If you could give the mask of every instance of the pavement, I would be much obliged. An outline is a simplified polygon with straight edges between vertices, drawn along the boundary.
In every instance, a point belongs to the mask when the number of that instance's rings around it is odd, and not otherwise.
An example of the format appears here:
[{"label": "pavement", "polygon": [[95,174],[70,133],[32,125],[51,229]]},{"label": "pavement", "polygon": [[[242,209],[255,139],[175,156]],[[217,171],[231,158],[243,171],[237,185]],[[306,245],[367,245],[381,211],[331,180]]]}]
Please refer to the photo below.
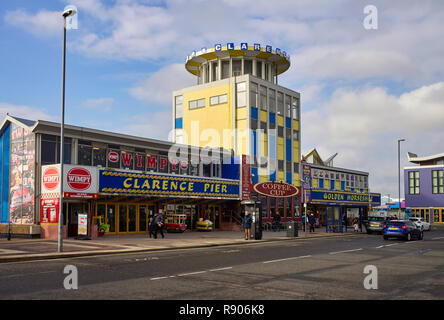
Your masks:
[{"label": "pavement", "polygon": [[5,238],[0,238],[0,263],[67,258],[86,256],[126,253],[194,248],[258,243],[261,242],[298,240],[325,237],[334,237],[348,235],[353,235],[352,228],[349,228],[348,233],[327,233],[324,228],[316,228],[315,233],[310,233],[299,230],[298,237],[288,237],[286,231],[263,231],[263,235],[262,240],[245,240],[243,232],[226,231],[171,233],[165,233],[165,237],[163,240],[160,236],[156,239],[150,238],[146,234],[122,235],[108,235],[90,240],[78,240],[71,238],[63,240],[63,252],[57,252],[58,244],[57,240],[49,239],[29,239],[13,238],[9,241]]},{"label": "pavement", "polygon": [[158,237],[157,239],[150,238],[146,235],[137,234],[131,235],[108,235],[90,240],[76,240],[72,238],[63,240],[63,252],[57,252],[58,245],[57,240],[47,239],[29,239],[13,238],[9,241],[5,238],[0,238],[0,263],[31,261],[101,255],[167,250],[234,245],[245,244],[250,244],[262,242],[312,239],[314,238],[346,236],[356,234],[350,226],[347,232],[341,233],[327,233],[324,228],[316,228],[315,233],[310,233],[299,230],[298,237],[288,237],[286,231],[263,231],[263,235],[262,240],[245,240],[243,232],[226,231],[171,233],[165,233],[165,238]]}]

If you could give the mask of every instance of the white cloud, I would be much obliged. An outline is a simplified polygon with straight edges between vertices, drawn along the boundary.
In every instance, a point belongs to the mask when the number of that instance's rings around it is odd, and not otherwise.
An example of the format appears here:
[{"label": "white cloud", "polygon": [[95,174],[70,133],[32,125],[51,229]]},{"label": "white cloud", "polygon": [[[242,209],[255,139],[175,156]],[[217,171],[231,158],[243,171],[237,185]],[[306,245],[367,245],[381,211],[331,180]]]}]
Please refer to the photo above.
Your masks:
[{"label": "white cloud", "polygon": [[131,135],[142,137],[150,138],[152,139],[167,140],[170,132],[172,129],[171,110],[167,111],[162,111],[153,113],[139,114],[121,120],[127,124],[120,127],[117,131]]},{"label": "white cloud", "polygon": [[4,16],[6,22],[14,26],[22,28],[31,33],[35,35],[42,36],[52,36],[57,34],[61,34],[63,27],[63,20],[61,12],[57,12],[45,10],[41,10],[34,15],[25,11],[19,8],[18,10],[6,12],[5,17]]},{"label": "white cloud", "polygon": [[406,161],[406,151],[427,155],[442,152],[436,148],[442,145],[441,141],[444,134],[444,127],[441,122],[444,117],[444,82],[439,82],[404,93],[398,97],[390,94],[383,88],[369,88],[360,90],[346,89],[338,89],[332,95],[330,100],[317,109],[302,113],[303,125],[302,139],[303,153],[314,147],[318,149],[325,158],[334,153],[339,153],[334,165],[342,167],[370,172],[370,179],[372,190],[378,192],[395,194],[397,182],[397,138],[403,138],[407,139],[402,144],[402,166],[409,165]]},{"label": "white cloud", "polygon": [[165,67],[152,74],[145,80],[141,82],[141,83],[130,89],[130,94],[137,99],[147,102],[159,103],[163,105],[171,107],[172,97],[172,91],[197,84],[195,76],[188,73],[183,64],[174,64]]},{"label": "white cloud", "polygon": [[56,118],[46,113],[46,110],[28,106],[22,105],[17,105],[4,102],[0,102],[0,116],[3,120],[7,113],[11,116],[13,116],[30,120],[43,120],[56,121]]},{"label": "white cloud", "polygon": [[98,98],[94,99],[89,99],[85,100],[82,104],[83,107],[91,109],[99,109],[102,111],[110,111],[111,108],[114,102],[114,98]]}]

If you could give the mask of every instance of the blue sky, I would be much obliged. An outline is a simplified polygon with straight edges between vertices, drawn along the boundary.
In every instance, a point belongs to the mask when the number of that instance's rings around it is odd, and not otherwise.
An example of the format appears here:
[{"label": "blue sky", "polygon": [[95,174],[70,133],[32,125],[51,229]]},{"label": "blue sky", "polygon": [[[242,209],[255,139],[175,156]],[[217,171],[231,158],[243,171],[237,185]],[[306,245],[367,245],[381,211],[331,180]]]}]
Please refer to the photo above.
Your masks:
[{"label": "blue sky", "polygon": [[[403,166],[407,164],[406,151],[427,155],[443,152],[442,144],[444,109],[444,51],[443,40],[444,2],[437,0],[350,1],[342,0],[281,0],[277,1],[259,0],[170,0],[160,1],[138,0],[50,0],[30,1],[0,1],[0,116],[8,113],[34,119],[60,120],[62,42],[62,21],[60,13],[69,3],[78,7],[78,30],[68,30],[66,105],[66,123],[166,140],[171,127],[171,91],[195,84],[195,79],[185,71],[184,62],[188,54],[203,47],[212,47],[215,43],[236,42],[259,43],[281,48],[291,55],[291,67],[279,80],[279,84],[301,93],[302,108],[301,131],[303,154],[315,146],[324,158],[338,152],[334,165],[370,172],[370,183],[373,191],[392,195],[397,194],[397,139],[401,137],[408,140],[402,144]],[[363,28],[364,8],[369,4],[375,5],[378,11],[378,28],[373,31]]]}]

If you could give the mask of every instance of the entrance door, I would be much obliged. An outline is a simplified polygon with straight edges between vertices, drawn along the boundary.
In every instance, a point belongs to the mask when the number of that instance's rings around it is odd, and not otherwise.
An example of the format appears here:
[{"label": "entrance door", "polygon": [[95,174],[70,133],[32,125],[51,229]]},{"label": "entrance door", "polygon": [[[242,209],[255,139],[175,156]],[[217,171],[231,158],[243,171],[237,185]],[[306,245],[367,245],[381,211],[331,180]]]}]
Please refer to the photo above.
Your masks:
[{"label": "entrance door", "polygon": [[74,237],[78,235],[78,215],[81,214],[88,214],[88,218],[90,218],[89,213],[89,207],[88,203],[84,202],[76,202],[74,203],[70,202],[72,203],[67,203],[68,211],[68,237]]},{"label": "entrance door", "polygon": [[116,208],[114,204],[107,204],[107,209],[106,224],[109,224],[109,232],[111,233],[115,233],[116,231]]},{"label": "entrance door", "polygon": [[137,218],[136,205],[133,205],[119,204],[119,215],[118,213],[119,220],[118,225],[119,227],[118,232],[121,233],[136,232],[136,224]]}]

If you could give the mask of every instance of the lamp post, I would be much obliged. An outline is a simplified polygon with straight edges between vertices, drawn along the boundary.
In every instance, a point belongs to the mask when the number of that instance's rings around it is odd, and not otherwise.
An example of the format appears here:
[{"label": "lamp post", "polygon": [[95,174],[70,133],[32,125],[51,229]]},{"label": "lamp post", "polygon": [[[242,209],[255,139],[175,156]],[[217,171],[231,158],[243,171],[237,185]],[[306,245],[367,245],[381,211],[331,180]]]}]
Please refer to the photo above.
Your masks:
[{"label": "lamp post", "polygon": [[71,7],[65,9],[62,15],[63,17],[63,42],[62,65],[62,91],[61,114],[61,120],[60,143],[60,177],[59,181],[60,185],[59,206],[58,234],[58,252],[63,252],[63,179],[64,141],[64,128],[65,94],[65,72],[66,62],[65,64],[66,56],[66,20],[67,18],[76,14],[76,10]]},{"label": "lamp post", "polygon": [[398,213],[399,217],[397,218],[400,218],[401,210],[401,206],[400,189],[400,143],[403,141],[405,141],[405,139],[400,139],[396,140],[398,141],[398,207]]}]

